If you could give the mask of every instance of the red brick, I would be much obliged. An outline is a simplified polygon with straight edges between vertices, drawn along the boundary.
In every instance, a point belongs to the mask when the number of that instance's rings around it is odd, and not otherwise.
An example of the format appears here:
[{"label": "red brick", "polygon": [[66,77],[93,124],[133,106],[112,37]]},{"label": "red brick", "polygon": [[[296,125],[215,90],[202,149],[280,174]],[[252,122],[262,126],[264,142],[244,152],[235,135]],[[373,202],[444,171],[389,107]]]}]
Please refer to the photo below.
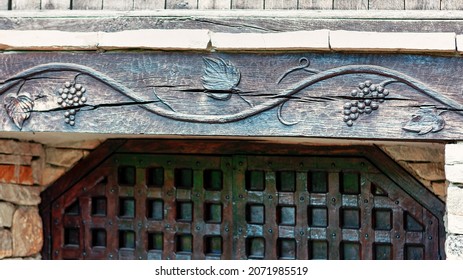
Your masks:
[{"label": "red brick", "polygon": [[18,183],[24,185],[33,185],[34,183],[33,173],[32,168],[31,166],[19,166],[19,178]]},{"label": "red brick", "polygon": [[7,183],[15,183],[15,165],[7,165],[3,164],[1,165],[0,166],[0,182]]}]

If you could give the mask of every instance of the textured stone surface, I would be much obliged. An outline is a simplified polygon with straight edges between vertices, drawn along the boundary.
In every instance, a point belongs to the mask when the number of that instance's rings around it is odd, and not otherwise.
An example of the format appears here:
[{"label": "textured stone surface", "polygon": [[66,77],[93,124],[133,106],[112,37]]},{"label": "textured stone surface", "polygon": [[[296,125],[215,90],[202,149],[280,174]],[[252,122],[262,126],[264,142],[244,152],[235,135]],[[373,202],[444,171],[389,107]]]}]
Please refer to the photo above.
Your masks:
[{"label": "textured stone surface", "polygon": [[432,191],[444,201],[446,200],[447,192],[447,186],[446,182],[442,182],[436,181],[434,182],[432,182]]},{"label": "textured stone surface", "polygon": [[96,148],[102,143],[106,140],[93,139],[95,140],[87,140],[83,141],[71,142],[58,143],[51,145],[55,148],[60,148],[77,149],[92,150]]},{"label": "textured stone surface", "polygon": [[446,256],[448,260],[463,260],[463,235],[456,235],[450,234],[452,235],[447,235],[447,240],[446,238],[445,246]]},{"label": "textured stone surface", "polygon": [[441,181],[445,180],[446,176],[445,172],[444,171],[444,164],[442,163],[421,163],[407,162],[406,165],[410,166],[410,169],[414,170],[417,176],[426,180],[431,181]]},{"label": "textured stone surface", "polygon": [[20,186],[9,184],[0,184],[0,200],[11,202],[17,205],[37,205],[41,202],[40,195],[41,188],[36,187]]},{"label": "textured stone surface", "polygon": [[459,164],[463,164],[463,142],[459,142],[461,143],[453,144],[449,144],[445,145],[445,161],[447,165]]},{"label": "textured stone surface", "polygon": [[13,256],[18,257],[22,257],[31,256],[39,253],[42,247],[43,243],[43,234],[42,221],[37,208],[33,207],[19,207],[16,211],[13,217],[13,225],[11,230],[13,239]]},{"label": "textured stone surface", "polygon": [[458,234],[463,234],[463,216],[448,214],[447,215],[447,227],[446,229],[447,233]]},{"label": "textured stone surface", "polygon": [[15,164],[26,165],[30,165],[32,160],[32,156],[9,155],[1,154],[0,155],[0,164]]},{"label": "textured stone surface", "polygon": [[330,31],[330,45],[333,50],[358,50],[368,51],[372,50],[379,51],[389,51],[393,52],[402,51],[406,52],[411,51],[442,52],[456,52],[456,45],[455,41],[456,35],[455,33],[409,33],[387,32],[368,32],[346,31]]},{"label": "textured stone surface", "polygon": [[0,49],[9,50],[28,50],[32,49],[37,50],[73,49],[97,49],[98,35],[96,32],[68,32],[44,30],[25,31],[9,30],[2,30],[0,33]]},{"label": "textured stone surface", "polygon": [[458,35],[457,38],[457,48],[460,53],[463,53],[463,35]]},{"label": "textured stone surface", "polygon": [[447,202],[446,200],[447,213],[452,215],[456,215],[463,216],[463,188],[458,187],[451,183],[447,190]]},{"label": "textured stone surface", "polygon": [[71,167],[74,165],[84,156],[82,151],[80,150],[67,149],[51,148],[46,148],[45,153],[46,151],[46,163],[57,166],[67,167]]},{"label": "textured stone surface", "polygon": [[380,148],[396,161],[402,161],[425,162],[444,162],[444,152],[447,147],[443,144],[436,144],[432,143],[424,146],[412,145],[381,145]]},{"label": "textured stone surface", "polygon": [[54,182],[55,181],[60,177],[66,173],[67,169],[68,168],[60,167],[47,166],[43,169],[42,176],[42,186],[47,186]]},{"label": "textured stone surface", "polygon": [[456,164],[450,165],[446,164],[445,166],[445,170],[446,178],[447,180],[453,183],[456,183],[463,184],[463,164]]},{"label": "textured stone surface", "polygon": [[6,202],[0,202],[0,228],[4,227],[9,228],[13,225],[12,224],[13,214],[15,210],[15,206],[13,204]]},{"label": "textured stone surface", "polygon": [[13,253],[12,242],[12,235],[10,231],[5,229],[1,229],[0,227],[0,259],[6,258],[7,257],[11,257]]},{"label": "textured stone surface", "polygon": [[36,156],[40,156],[43,152],[43,148],[41,144],[26,142],[21,142],[13,140],[0,140],[0,153],[3,154],[27,155]]},{"label": "textured stone surface", "polygon": [[211,33],[211,40],[212,48],[219,50],[300,50],[329,50],[329,30],[320,30],[318,31],[304,31],[275,33],[240,33],[236,34],[224,33]]},{"label": "textured stone surface", "polygon": [[102,49],[115,49],[138,48],[148,49],[169,50],[207,50],[210,39],[209,39],[209,30],[184,30],[180,29],[172,30],[157,30],[149,29],[147,30],[134,30],[108,33],[104,32],[99,32],[99,38],[98,47]]}]

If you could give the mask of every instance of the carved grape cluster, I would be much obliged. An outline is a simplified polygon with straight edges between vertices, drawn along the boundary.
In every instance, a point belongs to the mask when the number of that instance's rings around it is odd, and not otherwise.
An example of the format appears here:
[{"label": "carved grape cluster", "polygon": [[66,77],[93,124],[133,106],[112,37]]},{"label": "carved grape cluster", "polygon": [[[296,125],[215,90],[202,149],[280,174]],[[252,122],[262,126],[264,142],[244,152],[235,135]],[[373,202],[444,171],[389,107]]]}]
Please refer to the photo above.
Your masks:
[{"label": "carved grape cluster", "polygon": [[68,125],[75,126],[75,117],[76,113],[81,109],[77,107],[84,105],[87,101],[87,99],[84,95],[86,91],[85,87],[78,83],[68,81],[64,83],[63,87],[58,90],[59,96],[57,103],[63,108],[69,108],[64,112],[65,123],[70,124]]},{"label": "carved grape cluster", "polygon": [[343,107],[343,119],[346,124],[350,127],[353,125],[353,121],[357,120],[360,115],[365,113],[370,114],[375,110],[379,109],[379,104],[385,102],[385,97],[389,95],[389,91],[382,86],[378,84],[373,84],[368,80],[359,84],[357,89],[352,90],[351,95],[354,99],[353,101],[345,103]]}]

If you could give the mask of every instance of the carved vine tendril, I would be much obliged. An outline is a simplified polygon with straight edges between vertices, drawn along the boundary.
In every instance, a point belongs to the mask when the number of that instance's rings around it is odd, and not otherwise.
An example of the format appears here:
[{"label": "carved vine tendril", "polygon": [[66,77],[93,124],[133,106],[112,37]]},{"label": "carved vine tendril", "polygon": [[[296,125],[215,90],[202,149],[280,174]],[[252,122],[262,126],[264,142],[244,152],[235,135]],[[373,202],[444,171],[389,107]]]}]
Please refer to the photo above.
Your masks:
[{"label": "carved vine tendril", "polygon": [[[292,68],[281,76],[278,81],[279,83],[288,75],[293,72],[302,70],[310,73],[310,76],[293,85],[289,88],[280,92],[277,96],[262,103],[242,110],[236,113],[219,115],[211,115],[207,114],[201,115],[184,113],[175,111],[170,105],[166,103],[154,92],[155,97],[163,104],[166,105],[167,109],[160,106],[158,104],[141,99],[136,92],[103,73],[92,68],[82,65],[70,63],[49,63],[36,66],[23,71],[1,82],[0,83],[0,94],[4,93],[8,90],[16,86],[23,81],[41,73],[65,71],[73,71],[90,76],[136,102],[144,109],[157,115],[178,121],[217,124],[235,122],[251,117],[280,106],[277,116],[281,123],[287,125],[293,125],[297,122],[288,122],[283,120],[281,111],[285,103],[294,95],[316,83],[336,77],[345,75],[358,74],[370,74],[387,78],[389,79],[379,84],[383,87],[391,83],[402,83],[423,94],[455,110],[458,114],[463,115],[463,105],[439,93],[418,80],[400,72],[380,66],[368,65],[350,65],[342,66],[322,71],[309,68],[310,63],[307,58],[301,58],[299,66]],[[226,69],[233,82],[228,84],[233,86],[230,90],[236,89],[238,69],[232,69],[229,62],[224,62],[225,66],[229,65],[230,69]],[[217,69],[223,66],[218,65]],[[220,65],[220,60],[216,60]]]}]

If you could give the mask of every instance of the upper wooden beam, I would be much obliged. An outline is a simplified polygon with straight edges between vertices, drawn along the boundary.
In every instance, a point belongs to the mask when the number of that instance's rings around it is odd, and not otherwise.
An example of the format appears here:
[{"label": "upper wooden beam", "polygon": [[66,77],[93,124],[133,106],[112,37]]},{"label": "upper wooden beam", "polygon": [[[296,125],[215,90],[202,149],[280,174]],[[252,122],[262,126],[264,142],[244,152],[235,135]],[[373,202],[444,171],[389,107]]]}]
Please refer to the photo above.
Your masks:
[{"label": "upper wooden beam", "polygon": [[265,10],[182,10],[126,11],[57,11],[50,10],[37,12],[0,11],[0,30],[35,30],[87,31],[104,31],[108,32],[138,29],[206,29],[218,32],[229,32],[233,33],[254,32],[308,31],[321,29],[384,32],[455,32],[463,35],[463,11],[379,11],[375,10],[363,11],[304,10],[290,11]]}]

